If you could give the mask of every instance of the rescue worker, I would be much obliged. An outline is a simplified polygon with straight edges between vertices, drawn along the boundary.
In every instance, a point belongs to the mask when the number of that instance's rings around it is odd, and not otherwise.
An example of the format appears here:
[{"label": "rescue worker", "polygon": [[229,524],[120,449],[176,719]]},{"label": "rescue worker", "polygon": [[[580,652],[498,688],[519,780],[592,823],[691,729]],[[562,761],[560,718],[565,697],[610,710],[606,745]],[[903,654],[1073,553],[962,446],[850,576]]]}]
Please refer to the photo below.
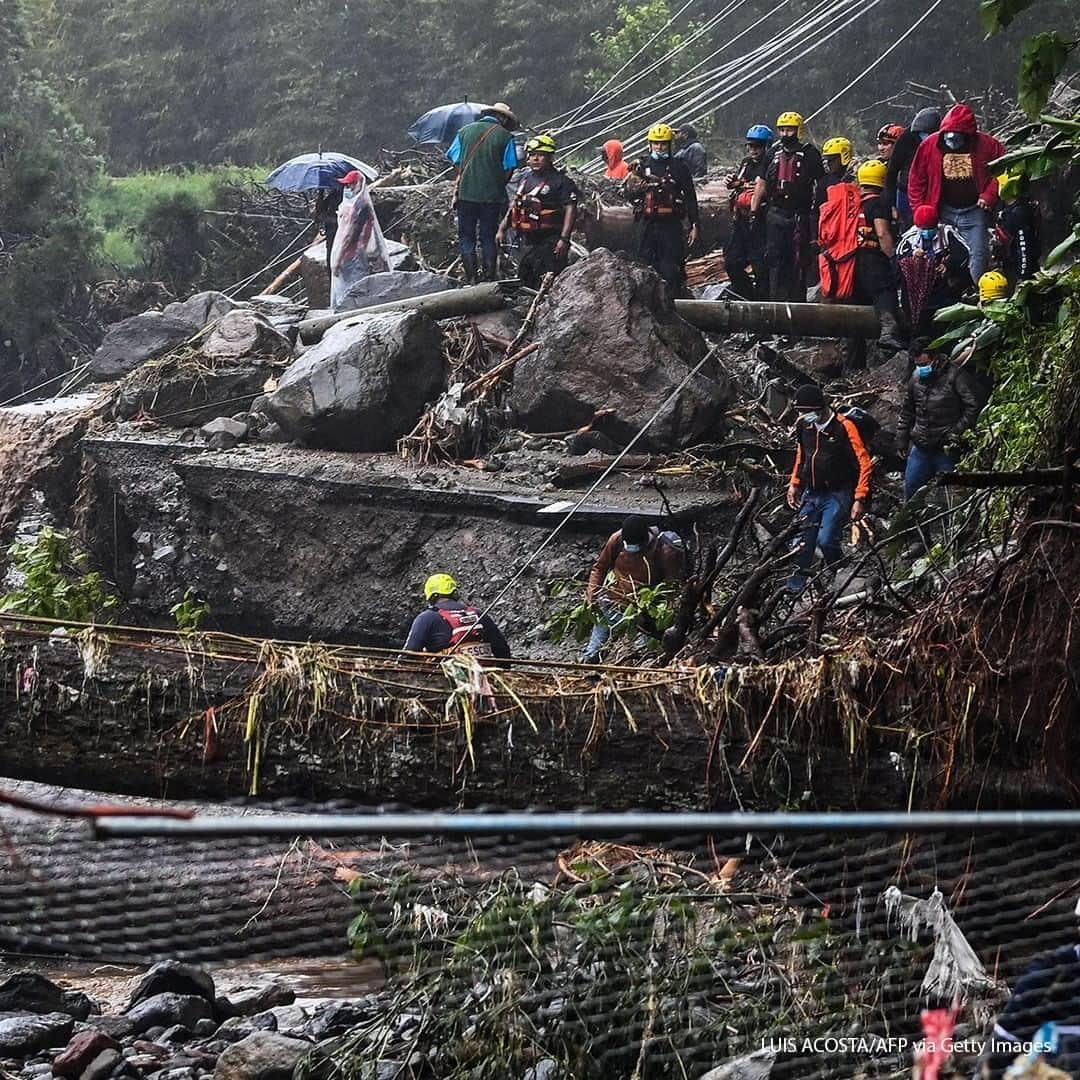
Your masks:
[{"label": "rescue worker", "polygon": [[978,129],[974,112],[965,104],[956,104],[946,113],[938,133],[926,139],[918,148],[908,173],[908,192],[912,206],[928,205],[935,209],[940,220],[959,229],[970,251],[970,274],[976,284],[985,271],[988,263],[990,214],[998,199],[998,177],[990,170],[990,162],[1006,153],[1005,147],[998,139]]},{"label": "rescue worker", "polygon": [[857,170],[857,179],[861,195],[862,222],[859,231],[859,247],[855,255],[854,299],[858,303],[873,304],[880,328],[878,346],[884,353],[892,354],[904,348],[898,321],[897,286],[892,262],[895,252],[891,213],[883,196],[887,168],[884,162],[875,160],[863,163]]},{"label": "rescue worker", "polygon": [[528,287],[537,289],[546,273],[560,273],[567,265],[570,241],[574,226],[579,196],[577,187],[567,175],[554,167],[555,143],[551,136],[544,134],[526,143],[527,167],[523,172],[510,208],[500,225],[496,235],[496,242],[501,246],[505,241],[507,230],[512,227],[521,238],[523,248],[518,267],[519,278]]},{"label": "rescue worker", "polygon": [[[686,253],[697,241],[699,212],[693,180],[686,162],[671,156],[675,132],[668,124],[658,123],[648,133],[650,153],[632,166],[625,186],[635,209],[635,218],[644,221],[640,244],[640,254],[644,262],[655,269],[668,286],[671,300],[679,295],[684,288]],[[689,223],[689,236],[684,231],[684,225]]]},{"label": "rescue worker", "polygon": [[674,543],[675,534],[662,532],[641,515],[629,515],[623,521],[619,530],[609,536],[590,573],[586,591],[586,603],[599,605],[601,615],[580,658],[583,663],[598,662],[601,651],[610,638],[613,628],[620,623],[637,586],[655,587],[660,584],[678,582],[683,577],[685,562],[681,548]]},{"label": "rescue worker", "polygon": [[779,115],[776,126],[779,141],[764,178],[758,180],[751,209],[756,215],[767,201],[766,226],[766,261],[769,272],[769,298],[805,302],[807,269],[810,261],[811,220],[816,185],[825,173],[818,149],[805,140],[805,126],[800,114],[789,111]]},{"label": "rescue worker", "polygon": [[342,184],[335,184],[334,190],[320,189],[317,194],[313,212],[313,218],[324,237],[326,249],[326,261],[328,273],[332,278],[331,256],[338,223],[337,218],[338,210],[343,200],[344,190]]},{"label": "rescue worker", "polygon": [[685,125],[677,131],[677,141],[680,148],[676,153],[676,158],[685,161],[690,170],[691,176],[699,179],[707,174],[707,155],[705,149],[698,139],[696,129],[691,125]]},{"label": "rescue worker", "polygon": [[466,282],[473,283],[479,279],[480,267],[476,253],[478,233],[483,263],[483,275],[488,280],[498,279],[498,252],[495,236],[507,202],[506,185],[518,165],[517,150],[511,133],[519,127],[518,120],[508,105],[498,102],[482,111],[475,122],[466,125],[459,130],[445,156],[456,168],[455,206],[457,217],[460,250]]},{"label": "rescue worker", "polygon": [[744,300],[766,299],[768,290],[768,271],[765,262],[765,224],[763,214],[751,210],[757,180],[765,177],[769,160],[768,149],[773,140],[773,133],[767,126],[758,124],[750,127],[746,134],[746,153],[737,171],[727,177],[732,227],[728,244],[724,252],[726,268],[733,291]]},{"label": "rescue worker", "polygon": [[832,565],[842,558],[841,538],[846,526],[862,517],[869,499],[872,468],[871,460],[858,429],[852,421],[830,409],[820,388],[808,383],[797,389],[792,403],[799,415],[796,426],[796,456],[787,491],[787,502],[805,524],[795,543],[794,570],[786,585],[792,590],[800,593],[805,586],[817,546],[821,548],[825,565]]},{"label": "rescue worker", "polygon": [[1038,205],[1024,195],[1024,178],[1007,173],[998,176],[999,195],[1004,206],[999,211],[995,237],[996,246],[1003,271],[1014,287],[1020,281],[1034,276],[1039,268],[1041,256],[1041,225]]},{"label": "rescue worker", "polygon": [[997,300],[1008,299],[1012,291],[1008,278],[998,270],[990,270],[981,276],[978,283],[979,305]]},{"label": "rescue worker", "polygon": [[919,111],[915,116],[909,129],[897,139],[888,158],[888,170],[885,193],[886,200],[894,210],[901,232],[911,227],[914,208],[908,199],[908,173],[916,152],[923,141],[939,129],[942,117],[938,109],[928,108]]},{"label": "rescue worker", "polygon": [[877,133],[876,140],[879,160],[888,164],[897,143],[905,133],[905,129],[900,124],[885,124]]},{"label": "rescue worker", "polygon": [[901,409],[896,436],[898,451],[906,460],[904,479],[905,502],[935,476],[955,469],[956,457],[948,445],[958,435],[974,426],[981,407],[978,391],[971,381],[969,368],[951,362],[940,352],[921,342],[911,350],[915,357],[915,367],[909,379],[904,403]]},{"label": "rescue worker", "polygon": [[413,621],[403,650],[410,652],[467,654],[482,659],[487,658],[510,659],[510,650],[504,636],[490,617],[480,614],[475,607],[458,598],[457,584],[449,574],[440,572],[429,576],[424,587],[424,596],[428,606]]},{"label": "rescue worker", "polygon": [[850,167],[853,159],[853,150],[850,141],[843,137],[834,137],[825,141],[821,152],[825,171],[817,186],[814,206],[819,207],[827,201],[829,188],[838,183],[850,183],[855,179]]},{"label": "rescue worker", "polygon": [[605,170],[604,175],[607,179],[620,181],[625,180],[629,172],[629,167],[624,158],[623,143],[617,139],[610,139],[601,146],[601,157],[605,164]]}]

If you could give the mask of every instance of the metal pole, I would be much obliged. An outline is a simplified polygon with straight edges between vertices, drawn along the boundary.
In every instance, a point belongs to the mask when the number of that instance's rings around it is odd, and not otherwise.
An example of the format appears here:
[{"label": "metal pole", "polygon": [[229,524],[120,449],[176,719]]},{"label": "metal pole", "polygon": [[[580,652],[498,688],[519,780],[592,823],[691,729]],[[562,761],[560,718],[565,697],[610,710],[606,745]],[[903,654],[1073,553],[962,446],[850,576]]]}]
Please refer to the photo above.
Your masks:
[{"label": "metal pole", "polygon": [[676,836],[717,833],[848,833],[944,831],[981,832],[1004,830],[1080,829],[1080,811],[1067,811],[1020,811],[773,813],[424,813],[209,816],[184,820],[149,817],[106,817],[94,819],[95,838],[166,837],[181,839],[254,836],[292,838],[298,836],[330,837],[364,835],[410,837],[439,835],[447,837],[569,835],[581,837]]},{"label": "metal pole", "polygon": [[675,311],[685,320],[700,329],[725,333],[748,332],[817,337],[864,338],[878,337],[880,329],[873,307],[847,304],[818,304],[769,301],[736,302],[728,301],[675,300]]}]

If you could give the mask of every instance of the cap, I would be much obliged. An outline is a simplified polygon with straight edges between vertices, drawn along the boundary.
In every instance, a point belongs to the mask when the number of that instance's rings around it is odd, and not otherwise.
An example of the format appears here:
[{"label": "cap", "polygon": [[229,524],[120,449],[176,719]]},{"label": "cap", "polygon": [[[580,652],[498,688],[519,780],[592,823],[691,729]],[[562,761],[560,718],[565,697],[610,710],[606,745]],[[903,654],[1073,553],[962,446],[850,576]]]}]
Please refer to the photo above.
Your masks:
[{"label": "cap", "polygon": [[797,408],[820,408],[826,404],[822,390],[816,384],[805,384],[797,388],[792,403]]},{"label": "cap", "polygon": [[357,180],[362,179],[362,174],[356,170],[352,170],[343,177],[339,178],[338,183],[345,185],[351,185],[357,182]]},{"label": "cap", "polygon": [[622,540],[629,543],[642,544],[647,543],[649,532],[649,527],[647,519],[640,515],[631,514],[624,519],[621,526]]}]

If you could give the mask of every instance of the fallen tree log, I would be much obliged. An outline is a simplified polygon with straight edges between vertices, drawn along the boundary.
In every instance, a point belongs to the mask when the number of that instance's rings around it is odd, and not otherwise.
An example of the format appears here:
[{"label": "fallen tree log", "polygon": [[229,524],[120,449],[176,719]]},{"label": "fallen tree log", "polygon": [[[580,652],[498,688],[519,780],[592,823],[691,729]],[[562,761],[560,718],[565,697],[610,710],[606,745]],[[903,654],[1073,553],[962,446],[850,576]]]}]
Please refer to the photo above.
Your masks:
[{"label": "fallen tree log", "polygon": [[766,301],[744,302],[690,300],[675,300],[675,311],[686,321],[702,330],[726,333],[747,332],[817,337],[872,338],[879,334],[879,326],[873,307],[860,305],[793,303]]},{"label": "fallen tree log", "polygon": [[483,313],[500,309],[505,305],[505,299],[497,283],[490,282],[484,284],[449,290],[378,304],[358,310],[340,312],[308,318],[300,323],[299,329],[301,340],[306,344],[315,344],[334,325],[357,317],[391,311],[416,310],[434,319],[438,319]]}]

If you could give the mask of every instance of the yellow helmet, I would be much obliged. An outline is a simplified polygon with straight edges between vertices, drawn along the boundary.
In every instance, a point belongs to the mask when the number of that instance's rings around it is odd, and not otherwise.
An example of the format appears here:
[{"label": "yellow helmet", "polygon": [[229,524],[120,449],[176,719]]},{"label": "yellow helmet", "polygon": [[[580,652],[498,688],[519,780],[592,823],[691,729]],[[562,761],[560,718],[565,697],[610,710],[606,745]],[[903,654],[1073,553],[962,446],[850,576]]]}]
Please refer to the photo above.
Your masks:
[{"label": "yellow helmet", "polygon": [[526,142],[525,149],[527,153],[535,153],[556,154],[556,144],[553,138],[547,134],[542,134]]},{"label": "yellow helmet", "polygon": [[874,159],[866,162],[859,166],[857,173],[857,181],[860,186],[885,188],[887,173],[887,166],[885,162]]},{"label": "yellow helmet", "polygon": [[984,302],[1006,298],[1010,295],[1010,288],[1007,278],[999,271],[993,270],[985,273],[981,276],[978,283],[979,301]]},{"label": "yellow helmet", "polygon": [[1006,172],[997,177],[999,191],[999,195],[1004,199],[1017,197],[1021,194],[1022,176]]},{"label": "yellow helmet", "polygon": [[848,166],[851,162],[853,155],[852,145],[846,137],[834,137],[827,140],[824,144],[821,152],[824,157],[838,155],[843,166]]},{"label": "yellow helmet", "polygon": [[455,580],[448,574],[444,572],[432,574],[427,580],[424,587],[425,600],[429,601],[436,596],[450,597],[458,590]]},{"label": "yellow helmet", "polygon": [[793,127],[797,128],[801,131],[804,125],[804,120],[800,113],[792,111],[787,111],[780,114],[775,125],[777,128],[786,127]]},{"label": "yellow helmet", "polygon": [[647,141],[651,143],[656,142],[672,142],[676,136],[673,129],[670,125],[661,122],[653,125],[648,132]]}]

